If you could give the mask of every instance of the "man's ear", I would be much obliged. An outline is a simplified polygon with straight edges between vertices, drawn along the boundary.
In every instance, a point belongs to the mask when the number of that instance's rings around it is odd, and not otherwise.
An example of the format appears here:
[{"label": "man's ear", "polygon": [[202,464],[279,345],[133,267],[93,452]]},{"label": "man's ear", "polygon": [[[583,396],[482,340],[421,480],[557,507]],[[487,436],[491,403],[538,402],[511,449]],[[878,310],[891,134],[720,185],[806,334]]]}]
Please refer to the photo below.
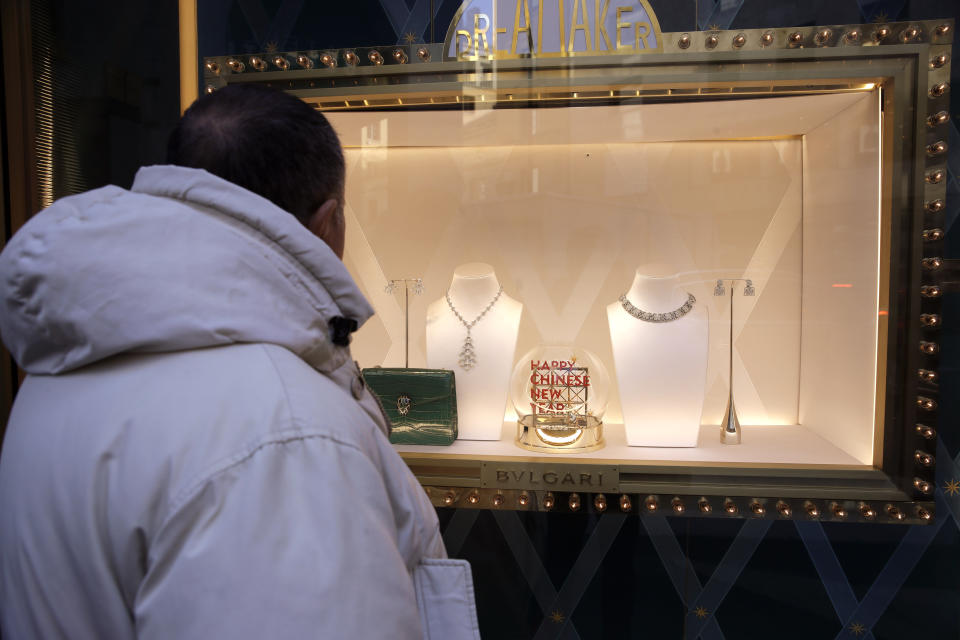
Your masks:
[{"label": "man's ear", "polygon": [[342,259],[344,250],[345,238],[345,223],[339,200],[335,199],[328,199],[313,213],[308,222],[307,227],[313,234],[328,244],[337,256]]}]

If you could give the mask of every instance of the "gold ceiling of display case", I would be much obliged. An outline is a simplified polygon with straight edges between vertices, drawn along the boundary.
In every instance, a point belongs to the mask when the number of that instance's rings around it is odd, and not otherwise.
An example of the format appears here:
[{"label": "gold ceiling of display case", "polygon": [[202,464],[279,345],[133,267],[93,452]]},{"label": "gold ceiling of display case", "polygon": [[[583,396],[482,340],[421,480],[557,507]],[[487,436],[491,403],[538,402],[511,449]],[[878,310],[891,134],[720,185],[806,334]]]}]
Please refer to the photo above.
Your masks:
[{"label": "gold ceiling of display case", "polygon": [[409,87],[392,94],[378,94],[374,97],[357,98],[351,93],[345,93],[341,96],[324,96],[322,100],[304,97],[307,103],[322,111],[330,111],[441,106],[497,104],[512,103],[518,105],[532,106],[536,104],[562,102],[584,106],[592,103],[621,104],[658,99],[681,100],[778,97],[871,91],[882,82],[882,78],[865,77],[841,81],[812,83],[804,80],[778,82],[774,84],[751,81],[732,83],[707,82],[691,86],[651,83],[616,86],[582,86],[574,90],[546,90],[536,87],[531,88],[451,90],[418,94],[411,93]]}]

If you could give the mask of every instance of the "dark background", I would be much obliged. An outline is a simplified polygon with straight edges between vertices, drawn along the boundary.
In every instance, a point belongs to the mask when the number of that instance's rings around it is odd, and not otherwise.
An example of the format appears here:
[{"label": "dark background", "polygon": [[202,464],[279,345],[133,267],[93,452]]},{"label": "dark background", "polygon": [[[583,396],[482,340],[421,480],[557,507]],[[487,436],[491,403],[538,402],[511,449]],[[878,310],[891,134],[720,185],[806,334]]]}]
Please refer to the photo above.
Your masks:
[{"label": "dark background", "polygon": [[[960,479],[960,371],[960,295],[945,298],[941,365],[942,385],[937,462],[937,519],[931,527],[639,517],[439,510],[440,519],[451,555],[472,561],[482,633],[489,638],[884,638],[960,638],[960,495],[947,495],[945,484]],[[70,140],[58,162],[56,196],[111,183],[128,187],[138,166],[163,162],[166,137],[179,115],[177,3],[131,0],[121,3],[49,0],[31,4],[36,56],[53,58],[61,136]],[[198,0],[200,56],[394,44],[410,33],[418,41],[431,41],[430,7],[435,10],[434,41],[441,41],[459,2],[452,0],[353,0],[335,3],[298,0]],[[651,0],[663,31],[692,31],[714,25],[722,29],[815,25],[960,17],[958,0],[700,0]],[[960,211],[960,116],[956,81],[950,129],[950,168],[946,217],[948,257],[960,258],[960,234],[952,229]]]}]

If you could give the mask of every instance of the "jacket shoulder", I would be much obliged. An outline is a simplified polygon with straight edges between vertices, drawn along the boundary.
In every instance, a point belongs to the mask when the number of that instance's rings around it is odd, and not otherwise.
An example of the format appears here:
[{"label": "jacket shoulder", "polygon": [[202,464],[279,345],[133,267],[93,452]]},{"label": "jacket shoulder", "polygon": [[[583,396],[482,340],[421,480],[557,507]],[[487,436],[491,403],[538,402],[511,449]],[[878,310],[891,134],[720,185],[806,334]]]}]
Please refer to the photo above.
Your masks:
[{"label": "jacket shoulder", "polygon": [[[299,427],[313,430],[320,429],[339,440],[359,445],[366,444],[367,439],[376,435],[382,435],[378,426],[363,409],[360,403],[363,384],[356,369],[356,376],[347,375],[348,388],[342,386],[323,373],[319,372],[286,348],[269,344],[261,344],[260,348],[274,370],[290,411],[290,421]],[[343,368],[354,368],[353,362],[346,360]]]}]

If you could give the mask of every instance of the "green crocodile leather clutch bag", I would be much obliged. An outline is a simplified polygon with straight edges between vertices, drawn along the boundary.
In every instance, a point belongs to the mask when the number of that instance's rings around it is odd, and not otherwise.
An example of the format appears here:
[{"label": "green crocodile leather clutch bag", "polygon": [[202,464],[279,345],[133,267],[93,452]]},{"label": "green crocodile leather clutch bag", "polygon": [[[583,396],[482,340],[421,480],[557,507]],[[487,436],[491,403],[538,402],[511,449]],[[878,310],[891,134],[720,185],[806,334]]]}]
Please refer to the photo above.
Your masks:
[{"label": "green crocodile leather clutch bag", "polygon": [[455,381],[454,372],[449,370],[401,368],[376,368],[363,369],[362,374],[367,384],[380,401],[384,411],[393,424],[390,441],[395,444],[438,445],[450,445],[457,437],[457,415]]}]

